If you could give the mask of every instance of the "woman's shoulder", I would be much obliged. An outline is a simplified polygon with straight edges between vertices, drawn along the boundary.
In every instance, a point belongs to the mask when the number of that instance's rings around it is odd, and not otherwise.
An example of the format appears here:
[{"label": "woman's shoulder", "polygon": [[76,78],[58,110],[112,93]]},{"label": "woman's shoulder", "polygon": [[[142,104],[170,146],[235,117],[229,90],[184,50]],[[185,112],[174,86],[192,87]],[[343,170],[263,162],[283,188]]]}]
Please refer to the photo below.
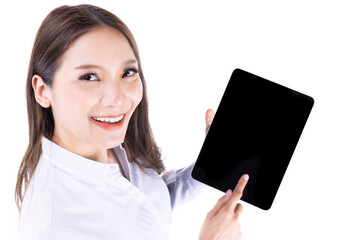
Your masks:
[{"label": "woman's shoulder", "polygon": [[53,187],[54,182],[50,180],[53,178],[54,172],[54,168],[49,162],[44,159],[43,155],[41,155],[38,164],[34,173],[30,180],[30,182],[26,190],[23,205],[27,203],[27,201],[38,201],[42,198],[45,198],[52,194],[54,188]]},{"label": "woman's shoulder", "polygon": [[52,171],[50,166],[40,157],[39,162],[34,174],[31,179],[29,184],[26,190],[23,202],[22,201],[20,220],[20,236],[27,236],[26,240],[27,239],[31,239],[30,235],[31,236],[38,234],[41,230],[46,228],[52,224],[53,195],[53,191],[54,187],[51,175],[52,175]]}]

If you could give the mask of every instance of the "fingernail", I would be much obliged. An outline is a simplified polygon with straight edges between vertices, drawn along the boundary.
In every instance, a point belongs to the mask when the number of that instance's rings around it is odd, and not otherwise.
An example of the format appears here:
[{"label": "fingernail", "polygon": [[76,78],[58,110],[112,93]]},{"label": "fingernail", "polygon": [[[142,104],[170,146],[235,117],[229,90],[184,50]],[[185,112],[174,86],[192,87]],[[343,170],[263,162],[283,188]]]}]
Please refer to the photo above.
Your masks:
[{"label": "fingernail", "polygon": [[247,181],[249,180],[249,175],[245,174],[243,177],[244,180]]},{"label": "fingernail", "polygon": [[231,196],[231,190],[230,189],[226,191],[225,195],[227,198]]}]

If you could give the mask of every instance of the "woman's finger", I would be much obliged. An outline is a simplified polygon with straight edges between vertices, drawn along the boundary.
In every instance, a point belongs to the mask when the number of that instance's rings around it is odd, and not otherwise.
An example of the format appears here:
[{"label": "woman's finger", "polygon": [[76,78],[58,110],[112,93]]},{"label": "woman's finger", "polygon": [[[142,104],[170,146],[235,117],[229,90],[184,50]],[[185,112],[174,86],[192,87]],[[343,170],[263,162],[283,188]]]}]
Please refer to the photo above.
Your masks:
[{"label": "woman's finger", "polygon": [[239,218],[240,214],[242,213],[243,207],[241,204],[237,203],[236,208],[235,206],[235,211],[234,212],[235,218]]},{"label": "woman's finger", "polygon": [[208,109],[206,112],[205,118],[206,126],[206,133],[207,133],[213,120],[215,115],[213,110],[212,109]]},{"label": "woman's finger", "polygon": [[232,194],[232,192],[233,191],[229,190],[225,193],[225,195],[218,199],[217,203],[215,205],[212,210],[211,209],[207,216],[210,218],[211,218],[217,214],[223,207],[228,201],[230,198]]},{"label": "woman's finger", "polygon": [[243,191],[248,181],[250,175],[244,174],[239,180],[232,194],[232,195],[227,203],[227,206],[228,210],[232,210],[234,211],[237,204],[241,197],[242,197]]}]

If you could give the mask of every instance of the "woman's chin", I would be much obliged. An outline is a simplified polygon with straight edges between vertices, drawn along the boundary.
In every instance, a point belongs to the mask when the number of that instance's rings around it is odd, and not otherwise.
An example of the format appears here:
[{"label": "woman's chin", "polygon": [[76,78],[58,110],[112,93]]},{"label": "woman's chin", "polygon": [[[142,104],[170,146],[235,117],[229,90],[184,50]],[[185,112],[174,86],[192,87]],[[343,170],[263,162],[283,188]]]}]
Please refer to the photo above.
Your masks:
[{"label": "woman's chin", "polygon": [[103,141],[99,141],[96,145],[98,145],[99,148],[106,149],[111,149],[116,147],[120,145],[124,142],[124,138],[119,138],[117,139],[107,139]]}]

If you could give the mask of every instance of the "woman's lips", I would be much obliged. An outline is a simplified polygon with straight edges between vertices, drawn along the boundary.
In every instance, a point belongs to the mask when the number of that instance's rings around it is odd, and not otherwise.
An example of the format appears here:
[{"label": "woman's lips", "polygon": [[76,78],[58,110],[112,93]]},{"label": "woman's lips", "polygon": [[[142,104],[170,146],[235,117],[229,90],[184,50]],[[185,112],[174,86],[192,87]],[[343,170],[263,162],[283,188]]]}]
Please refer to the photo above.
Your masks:
[{"label": "woman's lips", "polygon": [[121,115],[113,116],[100,116],[92,117],[90,118],[91,122],[92,122],[98,126],[106,130],[117,130],[122,128],[126,114],[119,114]]}]

